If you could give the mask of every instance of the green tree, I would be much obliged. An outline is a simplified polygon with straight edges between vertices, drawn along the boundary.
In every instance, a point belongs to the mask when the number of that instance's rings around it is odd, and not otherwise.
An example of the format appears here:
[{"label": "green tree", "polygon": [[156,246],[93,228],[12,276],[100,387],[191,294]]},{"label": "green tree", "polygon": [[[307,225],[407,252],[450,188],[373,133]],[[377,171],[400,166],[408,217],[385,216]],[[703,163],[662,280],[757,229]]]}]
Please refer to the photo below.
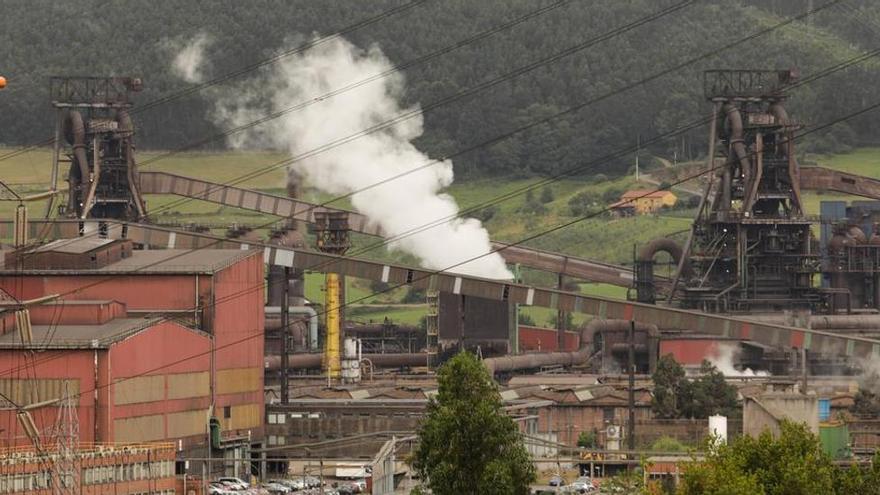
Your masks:
[{"label": "green tree", "polygon": [[701,376],[690,383],[690,401],[682,405],[681,414],[686,417],[703,418],[718,414],[730,417],[740,415],[741,409],[738,404],[736,388],[726,382],[723,374],[713,365],[705,359],[701,366]]},{"label": "green tree", "polygon": [[597,433],[595,429],[592,431],[588,431],[580,432],[578,438],[577,443],[578,447],[587,448],[595,448],[597,445]]},{"label": "green tree", "polygon": [[683,394],[683,388],[687,387],[684,370],[671,354],[666,354],[659,359],[652,377],[654,388],[651,406],[655,416],[664,419],[671,419],[679,416],[679,403]]},{"label": "green tree", "polygon": [[540,197],[540,203],[545,204],[552,202],[555,198],[552,188],[549,186],[545,186],[542,190]]},{"label": "green tree", "polygon": [[535,322],[531,315],[522,311],[520,311],[518,315],[518,323],[521,325],[531,326],[535,326]]},{"label": "green tree", "polygon": [[741,412],[737,398],[736,388],[725,381],[724,376],[714,365],[704,360],[701,366],[699,377],[691,381],[686,378],[684,370],[670,353],[661,357],[652,376],[654,387],[652,402],[652,410],[657,417],[666,419],[679,418],[707,418],[712,415],[719,414],[731,417],[739,416]]},{"label": "green tree", "polygon": [[[821,493],[826,494],[861,493],[877,493],[863,490],[870,479],[873,468],[867,472],[858,471],[842,472],[836,469],[829,458],[822,450],[818,439],[805,425],[783,421],[778,438],[766,431],[756,438],[741,436],[731,444],[712,448],[704,461],[689,466],[685,472],[678,493],[682,495],[729,495],[752,494],[779,495]],[[846,491],[842,491],[842,484],[846,485]]]},{"label": "green tree", "polygon": [[435,495],[482,494],[525,495],[529,493],[529,485],[536,479],[536,471],[516,425],[503,411],[501,398],[496,385],[484,367],[471,353],[460,353],[443,365],[437,373],[438,393],[428,404],[427,413],[418,430],[419,444],[413,455],[413,466],[427,486]]}]

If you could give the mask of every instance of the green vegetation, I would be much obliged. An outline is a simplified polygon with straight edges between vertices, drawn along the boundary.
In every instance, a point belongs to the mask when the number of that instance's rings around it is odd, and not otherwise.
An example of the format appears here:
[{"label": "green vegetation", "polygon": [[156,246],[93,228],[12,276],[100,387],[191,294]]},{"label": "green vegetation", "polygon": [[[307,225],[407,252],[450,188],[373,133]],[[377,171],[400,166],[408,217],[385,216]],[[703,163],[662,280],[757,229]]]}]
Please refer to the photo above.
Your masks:
[{"label": "green vegetation", "polygon": [[776,438],[766,431],[757,438],[742,435],[730,445],[713,446],[705,461],[695,463],[687,468],[677,493],[683,495],[775,495],[820,493],[833,495],[876,494],[880,485],[880,457],[876,456],[870,466],[863,468],[854,465],[846,470],[835,467],[828,456],[823,452],[818,439],[805,425],[783,422],[780,435]]},{"label": "green vegetation", "polygon": [[445,363],[437,372],[438,394],[428,402],[426,415],[418,428],[419,442],[412,456],[412,465],[434,495],[456,495],[470,493],[494,495],[525,495],[529,493],[529,484],[536,479],[536,470],[526,449],[516,424],[504,411],[502,401],[495,382],[480,361],[470,353],[460,353]]},{"label": "green vegetation", "polygon": [[[52,111],[46,91],[48,76],[59,74],[129,74],[144,77],[145,90],[135,98],[139,105],[173,95],[190,86],[173,75],[170,62],[182,44],[199,34],[207,34],[205,77],[218,77],[295,46],[315,33],[327,35],[401,5],[397,0],[296,1],[251,5],[231,0],[117,3],[101,1],[7,0],[0,21],[0,45],[6,50],[3,69],[10,85],[0,97],[0,115],[15,115],[15,124],[0,127],[0,142],[9,145],[40,142],[52,135]],[[854,0],[844,9],[831,8],[742,45],[577,112],[540,124],[507,139],[455,158],[456,175],[474,177],[522,177],[545,176],[584,165],[619,148],[681,126],[701,116],[708,107],[702,95],[701,72],[708,68],[766,67],[797,66],[806,77],[876,46],[880,35],[862,20],[879,17],[880,5],[868,0]],[[433,156],[441,156],[482,143],[530,123],[556,115],[575,104],[607,94],[682,61],[744,37],[805,10],[806,5],[800,0],[708,0],[691,6],[474,95],[427,112],[419,146]],[[677,3],[673,0],[573,2],[434,59],[405,68],[407,103],[425,106],[450,97]],[[518,0],[428,2],[346,34],[360,48],[379,47],[394,64],[404,64],[522,16],[550,3]],[[212,103],[225,92],[252,91],[254,85],[251,72],[212,89],[192,94],[136,114],[139,144],[145,148],[172,149],[221,132],[211,121]],[[791,101],[791,114],[809,124],[825,122],[877,99],[878,62],[871,60],[797,90]],[[877,116],[869,114],[810,138],[812,150],[837,152],[872,138]],[[679,159],[691,159],[703,152],[705,129],[699,127],[667,141],[649,146],[645,153],[665,156],[676,150]],[[577,174],[584,177],[599,173],[614,177],[626,173],[631,157],[590,164]],[[214,152],[224,145],[214,141],[205,147]]]},{"label": "green vegetation", "polygon": [[652,376],[654,391],[652,399],[652,410],[655,417],[667,419],[676,418],[707,418],[712,415],[719,414],[730,417],[740,416],[741,411],[737,401],[737,392],[735,387],[724,380],[724,376],[710,362],[703,360],[699,377],[691,380],[685,377],[685,372],[670,353],[660,358]]},{"label": "green vegetation", "polygon": [[577,442],[577,446],[583,448],[596,448],[598,444],[597,440],[598,436],[597,431],[593,430],[588,432],[584,431],[579,434]]}]

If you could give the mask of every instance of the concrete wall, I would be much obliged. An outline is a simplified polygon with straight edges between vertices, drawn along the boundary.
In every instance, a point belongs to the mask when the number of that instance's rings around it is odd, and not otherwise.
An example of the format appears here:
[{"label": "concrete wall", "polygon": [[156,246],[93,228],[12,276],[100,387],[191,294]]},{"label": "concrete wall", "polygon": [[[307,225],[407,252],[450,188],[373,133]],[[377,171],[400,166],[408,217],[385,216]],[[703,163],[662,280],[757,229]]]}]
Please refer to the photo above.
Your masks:
[{"label": "concrete wall", "polygon": [[811,394],[785,393],[766,393],[755,397],[748,397],[744,398],[743,425],[743,433],[752,436],[757,436],[766,430],[770,431],[774,436],[779,434],[780,430],[779,426],[781,419],[787,419],[793,422],[804,423],[816,434],[818,434],[818,401],[816,396]]}]

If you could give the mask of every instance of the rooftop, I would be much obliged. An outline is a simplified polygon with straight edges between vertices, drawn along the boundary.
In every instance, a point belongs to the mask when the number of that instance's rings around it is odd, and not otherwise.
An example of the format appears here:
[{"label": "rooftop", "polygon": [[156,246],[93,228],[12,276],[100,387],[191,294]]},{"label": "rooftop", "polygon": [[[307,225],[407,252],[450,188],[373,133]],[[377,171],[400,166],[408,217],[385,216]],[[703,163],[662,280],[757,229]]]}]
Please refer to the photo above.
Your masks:
[{"label": "rooftop", "polygon": [[163,321],[161,318],[119,318],[101,325],[36,325],[32,326],[33,341],[30,345],[23,343],[16,331],[0,335],[0,349],[85,349],[108,348],[113,344],[123,340]]},{"label": "rooftop", "polygon": [[80,254],[89,252],[115,242],[113,239],[91,238],[79,238],[75,240],[67,239],[58,239],[36,247],[29,250],[32,252],[54,252],[74,254]]},{"label": "rooftop", "polygon": [[[129,273],[134,272],[148,274],[190,273],[213,274],[251,255],[258,254],[257,250],[183,249],[168,249],[166,250],[134,250],[130,256],[96,269],[85,267],[81,269],[27,269],[15,271],[4,266],[0,267],[0,275],[14,273],[18,275],[25,273],[77,274],[86,273]],[[87,252],[100,246],[89,242],[78,242],[70,243],[70,240],[58,240],[34,249],[43,252],[59,252],[63,249],[71,249],[76,253]],[[70,244],[63,247],[50,246],[62,241]],[[89,241],[105,241],[100,239],[90,239]]]}]

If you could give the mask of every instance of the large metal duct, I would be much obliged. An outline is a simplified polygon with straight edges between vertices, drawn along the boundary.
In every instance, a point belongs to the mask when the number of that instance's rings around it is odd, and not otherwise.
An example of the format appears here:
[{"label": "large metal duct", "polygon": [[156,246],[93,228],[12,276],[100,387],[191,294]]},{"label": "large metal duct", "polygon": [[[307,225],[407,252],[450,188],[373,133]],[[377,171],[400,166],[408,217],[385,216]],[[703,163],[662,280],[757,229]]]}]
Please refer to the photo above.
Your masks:
[{"label": "large metal duct", "polygon": [[[89,182],[90,178],[89,166],[86,152],[85,137],[85,127],[82,115],[79,111],[71,110],[67,112],[64,122],[63,128],[66,140],[72,145],[76,167],[72,163],[69,177],[71,193],[78,186]],[[79,177],[74,176],[74,171],[79,171]]]},{"label": "large metal duct", "polygon": [[[726,115],[726,122],[729,127],[730,145],[739,162],[746,184],[750,183],[750,180],[752,175],[751,164],[743,137],[743,123],[742,116],[738,108],[734,105],[730,103],[725,103],[722,108],[722,112]],[[722,208],[729,211],[731,203],[730,192],[731,173],[730,169],[726,168],[723,175],[724,187],[722,188],[723,200]],[[750,197],[746,197],[745,205],[749,205]]]},{"label": "large metal duct", "polygon": [[[844,332],[850,330],[880,331],[880,315],[876,314],[869,315],[814,315],[810,317],[810,329]],[[784,315],[750,315],[745,318],[764,323],[768,323],[789,325],[792,323],[788,317]]]},{"label": "large metal duct", "polygon": [[[427,362],[427,355],[424,353],[388,353],[384,354],[362,354],[362,360],[369,360],[375,367],[406,367],[425,366]],[[321,369],[323,353],[304,353],[302,354],[291,354],[289,357],[289,367],[291,370],[302,369]],[[268,355],[264,357],[265,369],[272,371],[279,370],[281,366],[281,355]]]},{"label": "large metal duct", "polygon": [[[570,366],[585,363],[593,351],[590,347],[593,341],[593,337],[596,333],[611,332],[621,332],[629,330],[631,322],[627,320],[611,320],[593,319],[582,330],[579,350],[572,352],[561,352],[539,353],[500,357],[485,359],[483,363],[491,374],[527,369],[534,369],[546,366]],[[656,325],[640,323],[637,322],[635,328],[636,332],[645,332],[649,335],[648,354],[655,357],[650,361],[656,360],[656,349],[651,352],[652,345],[656,348],[659,333]]]},{"label": "large metal duct", "polygon": [[669,254],[677,266],[681,266],[680,276],[686,280],[693,276],[693,270],[689,260],[683,258],[683,248],[676,242],[668,238],[659,238],[648,243],[641,248],[637,256],[636,265],[637,270],[636,277],[636,286],[638,301],[651,304],[656,303],[656,288],[654,276],[654,256],[659,252],[665,252]]},{"label": "large metal duct", "polygon": [[139,188],[139,180],[135,158],[132,139],[134,134],[134,126],[130,115],[127,109],[122,108],[117,110],[115,119],[118,125],[118,129],[123,134],[125,151],[125,157],[127,165],[127,176],[128,184],[132,194],[136,209],[138,210],[138,217],[141,218],[146,215],[145,206]]}]

